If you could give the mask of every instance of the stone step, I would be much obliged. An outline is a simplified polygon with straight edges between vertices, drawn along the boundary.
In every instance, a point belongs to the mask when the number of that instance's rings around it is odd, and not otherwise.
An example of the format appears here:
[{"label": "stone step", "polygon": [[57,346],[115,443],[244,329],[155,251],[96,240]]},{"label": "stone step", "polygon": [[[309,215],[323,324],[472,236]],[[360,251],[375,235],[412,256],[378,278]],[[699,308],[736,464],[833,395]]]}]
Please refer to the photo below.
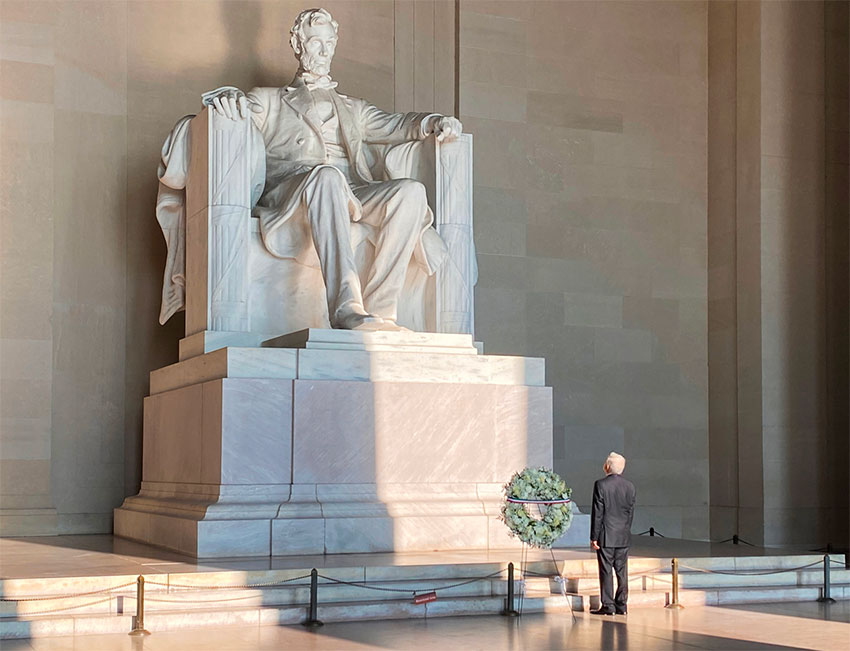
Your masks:
[{"label": "stone step", "polygon": [[[373,602],[344,602],[318,605],[318,618],[324,622],[361,621],[380,619],[403,619],[500,613],[504,605],[504,597],[449,597],[425,604],[415,604],[410,600],[392,600]],[[302,623],[306,619],[307,610],[305,605],[223,608],[216,610],[178,610],[146,613],[145,628],[153,633],[186,629],[231,626],[294,625]],[[7,619],[0,620],[0,639],[101,634],[129,632],[132,627],[132,617],[128,614],[93,614],[89,615],[58,615],[46,617]],[[562,596],[536,598],[526,597],[523,602],[523,612],[556,612],[570,609]]]},{"label": "stone step", "polygon": [[[290,625],[302,622],[306,616],[306,604],[271,604],[264,601],[265,595],[276,591],[261,590],[249,597],[255,600],[248,603],[218,602],[216,606],[209,604],[173,603],[161,611],[148,596],[145,628],[154,631],[178,630],[214,626]],[[323,621],[353,621],[371,619],[395,619],[497,613],[503,608],[504,596],[500,594],[453,595],[442,597],[438,593],[438,600],[425,604],[414,604],[411,599],[359,599],[355,601],[320,601],[318,608],[319,619]],[[117,633],[130,631],[134,604],[128,600],[130,607],[120,612],[57,614],[49,616],[22,616],[0,619],[0,639],[27,637]],[[813,601],[821,595],[819,587],[799,586],[776,586],[772,587],[735,587],[710,590],[680,590],[680,603],[686,606],[742,604],[747,603],[794,601]],[[552,612],[568,610],[585,611],[599,607],[598,594],[568,595],[567,601],[560,594],[551,594],[548,582],[536,578],[527,584],[527,592],[522,598],[517,594],[515,609],[521,606],[524,612]],[[670,591],[661,589],[634,590],[630,591],[629,608],[663,607],[670,602]],[[850,585],[833,586],[832,596],[837,599],[850,599]],[[504,582],[488,581],[493,592],[504,587]],[[244,596],[237,590],[220,597]],[[300,587],[282,592],[294,593],[304,588]],[[332,586],[323,586],[325,591],[330,591]]]},{"label": "stone step", "polygon": [[[823,585],[823,570],[804,570],[795,572],[791,571],[760,575],[746,574],[713,574],[697,572],[679,572],[679,588],[684,589],[703,589],[732,587],[799,586],[819,587]],[[629,583],[631,589],[672,589],[672,574],[666,573],[640,576],[630,576]],[[570,576],[566,578],[568,591],[581,593],[598,589],[598,576],[590,575],[579,577]],[[850,570],[838,570],[832,569],[830,579],[831,585],[850,584]]]},{"label": "stone step", "polygon": [[[321,574],[339,581],[364,582],[390,590],[369,590],[357,585],[339,584],[319,579],[319,618],[325,621],[443,616],[500,612],[506,591],[507,562],[331,567],[320,569]],[[146,627],[150,630],[174,630],[201,627],[300,623],[305,616],[309,595],[309,569],[294,568],[277,570],[221,571],[146,575]],[[34,598],[30,601],[0,602],[0,638],[127,632],[135,609],[135,576],[104,576],[5,580],[0,583],[0,593],[6,598]],[[815,600],[821,595],[822,568],[793,570],[823,557],[805,555],[786,557],[752,557],[682,560],[684,566],[722,571],[746,571],[752,574],[711,574],[688,569],[680,573],[680,602],[686,606]],[[580,560],[558,561],[558,570],[567,575],[567,600],[560,593],[560,586],[552,577],[526,575],[522,605],[526,612],[553,609],[589,610],[599,606],[595,559]],[[664,607],[670,600],[669,561],[665,559],[631,559],[630,608]],[[850,600],[850,572],[837,564],[832,566],[832,597]],[[542,575],[556,570],[551,561],[536,561],[525,566],[528,572]],[[436,589],[438,600],[425,604],[412,604],[412,593]],[[471,578],[479,579],[466,585],[448,587]],[[258,585],[291,580],[277,587]],[[763,576],[756,573],[775,570],[788,570]],[[518,584],[516,608],[524,585]],[[517,580],[521,579],[521,565],[515,567]],[[106,594],[97,591],[123,586]],[[55,594],[62,599],[42,599]]]},{"label": "stone step", "polygon": [[[507,562],[488,562],[484,563],[458,563],[406,565],[334,567],[320,568],[322,574],[340,580],[373,582],[377,581],[443,579],[459,580],[475,576],[482,576],[507,568]],[[34,579],[0,579],[0,594],[6,597],[20,597],[79,593],[106,589],[123,584],[135,585],[136,575],[54,577]],[[149,589],[157,589],[150,585],[152,581],[185,585],[231,585],[275,582],[309,575],[311,567],[271,570],[239,571],[221,571],[163,574],[145,574]],[[802,566],[822,559],[822,555],[796,555],[792,556],[766,556],[681,559],[681,563],[705,569],[722,570],[768,571]],[[561,574],[568,577],[595,577],[597,570],[596,559],[589,558],[577,560],[557,560],[557,566]],[[631,576],[657,570],[662,574],[669,573],[670,559],[650,559],[632,558],[628,563]],[[552,561],[533,561],[526,566],[530,572],[543,573],[555,572]],[[833,579],[845,570],[839,565],[833,563],[832,570]],[[519,577],[520,563],[515,563],[516,572]],[[309,583],[309,578],[294,583]],[[820,566],[811,571],[822,573]]]},{"label": "stone step", "polygon": [[[0,589],[5,597],[25,598],[36,597],[36,601],[0,602],[0,617],[6,617],[57,609],[103,600],[104,596],[96,591],[122,586],[113,596],[132,601],[135,594],[135,576],[116,576],[112,577],[73,577],[27,580],[7,580],[0,582]],[[395,588],[420,591],[502,571],[500,578],[483,587],[481,582],[462,588],[464,595],[504,593],[506,563],[485,563],[480,564],[329,568],[321,570],[324,575],[341,581],[374,583],[395,582]],[[226,571],[148,576],[147,595],[153,599],[150,608],[154,609],[167,585],[202,587],[281,582],[296,579],[290,583],[258,592],[262,599],[276,599],[275,604],[306,603],[309,582],[307,569],[291,569],[247,572],[230,572]],[[771,574],[713,574],[688,570],[680,573],[680,587],[684,589],[797,585],[814,587],[822,585],[822,569],[815,569]],[[636,559],[630,562],[631,588],[670,590],[671,576],[663,561]],[[598,589],[595,561],[559,562],[558,567],[567,577],[567,591],[575,593],[595,593]],[[393,596],[392,592],[372,591],[356,586],[326,584],[321,578],[323,598],[332,601],[349,600],[368,601]],[[770,571],[768,566],[799,567],[812,557],[773,557],[766,560],[757,558],[746,561],[738,570],[751,572]],[[554,593],[560,593],[560,587],[547,577],[530,576],[526,578],[530,589],[550,589]],[[850,571],[837,566],[832,569],[832,584],[850,583]],[[112,603],[98,603],[81,611],[110,612],[121,609],[116,598]],[[718,563],[708,559],[688,559],[690,566],[709,565],[720,571],[735,571],[723,568],[730,563]],[[552,563],[536,562],[528,565],[528,571],[540,574],[554,570]],[[168,600],[192,600],[178,589],[169,591]],[[41,601],[42,596],[69,595],[67,599]],[[250,603],[250,593],[241,590],[238,595]],[[215,597],[198,595],[199,599],[211,599]],[[220,600],[224,591],[218,590]]]},{"label": "stone step", "polygon": [[[500,571],[503,578],[507,576],[507,562],[459,563],[442,564],[329,567],[318,568],[321,575],[337,580],[354,582],[361,581],[372,583],[387,581],[460,581],[471,578],[483,578]],[[214,571],[162,574],[145,574],[147,592],[164,589],[168,586],[189,586],[193,588],[216,586],[252,585],[291,581],[284,585],[295,586],[309,585],[309,577],[312,567],[283,569],[242,571]],[[56,577],[32,579],[0,579],[0,595],[16,598],[86,593],[126,585],[130,591],[135,591],[136,575]],[[553,567],[551,561],[536,561],[528,564],[528,569],[535,572],[551,571]],[[569,566],[579,571],[583,566],[578,564]]]},{"label": "stone step", "polygon": [[[145,612],[176,610],[205,610],[229,607],[307,605],[310,598],[309,584],[301,582],[274,587],[231,589],[145,589]],[[319,603],[383,601],[412,598],[414,592],[421,593],[436,590],[439,597],[486,597],[503,595],[507,591],[505,579],[483,579],[457,586],[458,581],[472,581],[471,577],[458,579],[429,579],[417,581],[385,581],[369,584],[370,589],[359,585],[339,584],[319,580]],[[117,614],[135,612],[135,590],[121,590],[107,595],[69,596],[55,599],[12,602],[0,602],[0,618],[18,618],[37,615],[46,611],[73,610],[74,614]]]}]

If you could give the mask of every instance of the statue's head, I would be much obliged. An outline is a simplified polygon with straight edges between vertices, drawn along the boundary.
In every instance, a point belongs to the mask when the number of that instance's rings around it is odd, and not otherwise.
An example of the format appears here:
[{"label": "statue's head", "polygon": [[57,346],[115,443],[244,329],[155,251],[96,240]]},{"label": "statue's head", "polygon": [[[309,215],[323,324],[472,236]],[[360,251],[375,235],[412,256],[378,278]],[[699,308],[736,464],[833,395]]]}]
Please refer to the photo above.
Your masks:
[{"label": "statue's head", "polygon": [[292,27],[290,43],[296,56],[299,60],[301,69],[307,72],[317,75],[328,75],[338,38],[338,24],[326,9],[319,8],[304,10],[297,16]]}]

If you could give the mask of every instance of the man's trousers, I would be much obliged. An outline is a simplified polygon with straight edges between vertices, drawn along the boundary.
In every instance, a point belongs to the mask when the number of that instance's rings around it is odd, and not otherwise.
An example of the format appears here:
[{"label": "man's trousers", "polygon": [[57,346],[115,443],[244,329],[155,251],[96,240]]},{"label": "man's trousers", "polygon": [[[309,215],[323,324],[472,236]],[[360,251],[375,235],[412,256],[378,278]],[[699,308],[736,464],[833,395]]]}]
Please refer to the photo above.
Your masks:
[{"label": "man's trousers", "polygon": [[[608,610],[625,610],[628,598],[628,571],[627,567],[629,547],[601,547],[597,552],[601,598],[601,608]],[[613,578],[612,567],[617,577],[617,589],[615,594],[613,588]]]}]

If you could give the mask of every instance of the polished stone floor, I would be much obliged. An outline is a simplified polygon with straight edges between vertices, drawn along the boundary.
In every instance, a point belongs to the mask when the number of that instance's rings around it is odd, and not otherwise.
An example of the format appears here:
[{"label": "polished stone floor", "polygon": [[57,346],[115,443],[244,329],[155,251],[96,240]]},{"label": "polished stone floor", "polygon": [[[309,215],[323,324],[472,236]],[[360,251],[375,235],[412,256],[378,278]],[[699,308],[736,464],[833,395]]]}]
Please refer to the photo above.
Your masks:
[{"label": "polished stone floor", "polygon": [[[0,579],[84,576],[102,576],[190,572],[231,571],[249,571],[314,567],[321,568],[358,565],[406,565],[519,561],[520,550],[386,554],[349,554],[242,559],[199,560],[161,549],[108,535],[70,535],[62,536],[19,538],[0,538]],[[632,558],[709,557],[777,555],[798,553],[802,550],[786,549],[768,549],[741,545],[708,543],[643,536],[635,538],[630,552]],[[564,549],[554,551],[556,559],[595,560],[595,554],[588,549]],[[529,560],[547,560],[550,553],[537,550],[530,553]]]},{"label": "polished stone floor", "polygon": [[636,609],[626,617],[606,617],[578,614],[574,623],[568,614],[526,615],[515,620],[494,616],[328,624],[317,630],[307,630],[299,626],[287,627],[238,628],[158,633],[142,639],[116,635],[7,641],[0,643],[2,651],[246,651],[262,649],[319,650],[407,649],[426,651],[525,649],[539,651],[551,649],[718,649],[722,650],[777,649],[847,649],[850,644],[850,602],[826,606],[815,603],[788,603],[728,608],[698,607],[677,611],[658,609]]}]

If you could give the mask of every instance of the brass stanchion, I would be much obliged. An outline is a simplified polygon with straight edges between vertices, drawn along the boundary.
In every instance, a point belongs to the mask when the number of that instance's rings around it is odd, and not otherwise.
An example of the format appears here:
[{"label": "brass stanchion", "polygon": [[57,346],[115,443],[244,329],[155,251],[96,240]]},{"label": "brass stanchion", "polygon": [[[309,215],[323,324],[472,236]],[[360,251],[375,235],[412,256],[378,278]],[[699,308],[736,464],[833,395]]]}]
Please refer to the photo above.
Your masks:
[{"label": "brass stanchion", "polygon": [[673,609],[683,609],[684,607],[679,601],[678,568],[678,559],[673,557],[672,562],[672,602],[666,606],[666,608]]},{"label": "brass stanchion", "polygon": [[144,577],[140,574],[137,579],[136,612],[136,614],[133,619],[133,630],[128,634],[132,636],[141,636],[150,635],[149,631],[145,630],[144,625]]},{"label": "brass stanchion", "polygon": [[507,592],[507,596],[504,603],[504,608],[500,615],[514,617],[519,616],[519,612],[514,609],[514,565],[511,561],[508,565]]},{"label": "brass stanchion", "polygon": [[831,563],[829,554],[825,554],[823,561],[824,565],[823,574],[823,587],[822,596],[817,599],[818,602],[823,603],[835,603],[835,599],[831,598],[830,575],[830,563]]}]

